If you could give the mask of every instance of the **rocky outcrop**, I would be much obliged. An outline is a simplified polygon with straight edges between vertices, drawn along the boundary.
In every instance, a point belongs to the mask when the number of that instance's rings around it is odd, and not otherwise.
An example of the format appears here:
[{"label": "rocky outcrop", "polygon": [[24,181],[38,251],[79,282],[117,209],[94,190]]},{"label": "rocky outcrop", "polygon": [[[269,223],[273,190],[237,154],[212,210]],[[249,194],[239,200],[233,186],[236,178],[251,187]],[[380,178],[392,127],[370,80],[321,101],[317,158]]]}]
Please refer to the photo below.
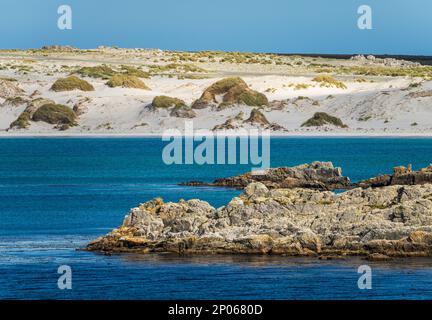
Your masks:
[{"label": "rocky outcrop", "polygon": [[[206,184],[202,183],[201,185],[243,188],[253,182],[261,182],[269,188],[308,188],[322,190],[344,189],[352,187],[349,178],[343,176],[341,168],[335,168],[331,162],[314,162],[310,164],[305,164],[293,167],[283,167],[267,169],[262,171],[252,172],[247,173],[232,177],[217,179],[212,183]],[[199,184],[195,181],[193,184],[185,183],[181,185],[189,185],[196,186]]]},{"label": "rocky outcrop", "polygon": [[373,188],[394,185],[420,185],[425,184],[432,183],[432,165],[429,166],[418,171],[413,171],[411,164],[407,167],[402,166],[393,168],[393,175],[383,175],[375,177],[362,181],[357,184],[360,187],[364,188],[373,187]]},{"label": "rocky outcrop", "polygon": [[66,46],[60,45],[46,45],[48,46],[44,46],[40,49],[50,51],[68,52],[78,51],[80,49],[75,48],[75,47],[67,45]]},{"label": "rocky outcrop", "polygon": [[427,90],[429,91],[424,91],[412,92],[407,95],[411,98],[425,98],[432,97],[432,90]]},{"label": "rocky outcrop", "polygon": [[187,119],[195,118],[196,116],[196,114],[194,110],[188,107],[173,107],[170,112],[170,116],[180,118],[189,118]]},{"label": "rocky outcrop", "polygon": [[223,124],[217,125],[213,128],[213,131],[226,130],[235,130],[241,128],[242,128],[244,121],[244,114],[242,111],[235,116],[236,117],[228,118]]},{"label": "rocky outcrop", "polygon": [[89,244],[86,249],[91,251],[148,253],[153,252],[170,252],[182,254],[280,254],[296,256],[322,256],[368,255],[372,258],[391,257],[432,256],[432,185],[408,186],[391,186],[378,189],[354,189],[337,195],[333,192],[303,189],[269,189],[262,183],[249,184],[240,196],[232,199],[226,206],[215,208],[205,201],[197,200],[164,203],[161,199],[154,199],[131,210],[124,220],[122,226]]},{"label": "rocky outcrop", "polygon": [[275,123],[270,123],[262,112],[256,108],[252,109],[252,110],[248,119],[244,120],[244,114],[245,113],[241,112],[234,117],[227,119],[223,124],[217,125],[213,128],[213,131],[226,130],[234,130],[244,128],[244,125],[250,125],[256,127],[273,131],[286,131],[285,128]]},{"label": "rocky outcrop", "polygon": [[89,97],[85,97],[81,99],[73,105],[73,110],[78,117],[88,112],[88,106],[91,102],[93,100]]},{"label": "rocky outcrop", "polygon": [[266,126],[270,125],[270,123],[267,119],[262,112],[255,108],[255,109],[252,110],[250,115],[248,119],[244,121],[247,123],[254,124],[252,125]]},{"label": "rocky outcrop", "polygon": [[376,57],[373,55],[366,55],[368,56],[360,55],[355,55],[350,58],[350,59],[358,62],[362,62],[368,65],[381,65],[389,67],[417,67],[422,65],[418,62],[410,61],[401,59],[391,58],[380,58]]}]

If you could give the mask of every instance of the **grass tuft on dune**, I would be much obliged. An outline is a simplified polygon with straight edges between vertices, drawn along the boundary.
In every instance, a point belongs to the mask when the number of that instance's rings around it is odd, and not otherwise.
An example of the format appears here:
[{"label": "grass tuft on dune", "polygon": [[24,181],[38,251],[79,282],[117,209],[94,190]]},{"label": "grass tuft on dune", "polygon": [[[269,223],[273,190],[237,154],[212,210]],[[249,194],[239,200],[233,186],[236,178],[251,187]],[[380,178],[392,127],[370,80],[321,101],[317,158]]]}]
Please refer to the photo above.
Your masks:
[{"label": "grass tuft on dune", "polygon": [[116,71],[115,71],[111,68],[105,65],[99,65],[101,66],[87,67],[83,67],[76,71],[76,73],[82,76],[94,78],[99,78],[107,80],[108,79],[116,74]]},{"label": "grass tuft on dune", "polygon": [[184,101],[180,99],[166,96],[156,96],[153,100],[151,105],[155,108],[166,109],[171,107],[182,108],[187,107]]},{"label": "grass tuft on dune", "polygon": [[319,75],[312,79],[312,81],[317,82],[319,83],[321,87],[328,87],[326,88],[334,87],[342,89],[347,89],[347,86],[342,82],[334,78],[333,76],[329,75]]},{"label": "grass tuft on dune", "polygon": [[59,79],[52,85],[51,90],[56,91],[54,92],[71,91],[75,90],[88,91],[94,91],[94,87],[89,83],[86,81],[75,76],[70,76],[66,78]]},{"label": "grass tuft on dune", "polygon": [[120,75],[119,74],[112,76],[110,79],[106,84],[110,87],[115,88],[113,87],[131,88],[149,90],[151,89],[141,80],[137,77],[136,76],[124,75]]},{"label": "grass tuft on dune", "polygon": [[318,127],[326,125],[332,125],[343,128],[347,128],[347,125],[344,124],[341,119],[338,118],[330,115],[324,112],[318,112],[314,114],[314,116],[302,124],[302,127]]},{"label": "grass tuft on dune", "polygon": [[196,109],[201,109],[217,103],[216,96],[223,95],[223,101],[219,104],[219,108],[222,108],[236,104],[244,104],[250,106],[259,106],[268,105],[268,100],[265,95],[249,88],[245,81],[239,77],[230,77],[218,81],[207,88],[199,99],[195,101],[192,107]]},{"label": "grass tuft on dune", "polygon": [[45,122],[50,124],[63,125],[76,125],[76,116],[72,109],[66,106],[58,104],[47,104],[40,107],[33,115],[32,120],[35,121],[40,121]]}]

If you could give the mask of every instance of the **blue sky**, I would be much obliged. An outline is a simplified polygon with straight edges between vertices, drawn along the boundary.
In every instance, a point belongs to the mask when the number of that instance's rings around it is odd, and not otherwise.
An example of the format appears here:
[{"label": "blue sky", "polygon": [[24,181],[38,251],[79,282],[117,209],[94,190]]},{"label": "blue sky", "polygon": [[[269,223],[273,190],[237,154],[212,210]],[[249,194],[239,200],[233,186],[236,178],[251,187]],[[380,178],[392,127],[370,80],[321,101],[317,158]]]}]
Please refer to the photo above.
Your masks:
[{"label": "blue sky", "polygon": [[[0,0],[0,48],[37,48],[47,44],[67,44],[83,48],[92,48],[102,45],[154,48],[178,50],[215,50],[296,53],[355,53],[432,55],[432,21],[430,17],[432,10],[432,1],[427,0],[243,0],[63,0]],[[57,28],[57,8],[63,4],[71,5],[73,12],[73,29],[62,31]],[[371,6],[373,15],[373,30],[361,30],[357,28],[357,8],[364,4]]]}]

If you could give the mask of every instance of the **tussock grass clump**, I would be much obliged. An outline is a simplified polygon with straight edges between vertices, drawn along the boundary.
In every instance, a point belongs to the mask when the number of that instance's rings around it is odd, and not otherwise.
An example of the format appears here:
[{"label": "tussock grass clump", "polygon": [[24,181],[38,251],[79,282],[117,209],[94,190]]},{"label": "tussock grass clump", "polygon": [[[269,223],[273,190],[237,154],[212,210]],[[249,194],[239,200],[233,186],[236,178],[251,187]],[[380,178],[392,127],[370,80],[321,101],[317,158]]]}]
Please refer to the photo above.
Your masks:
[{"label": "tussock grass clump", "polygon": [[9,77],[6,77],[0,76],[0,80],[12,82],[17,82],[17,79]]},{"label": "tussock grass clump", "polygon": [[233,100],[224,102],[232,105],[231,101],[239,103],[243,103],[249,106],[261,106],[268,105],[268,101],[267,97],[263,94],[253,90],[248,89],[250,90],[245,90],[239,94],[237,98],[233,97]]},{"label": "tussock grass clump", "polygon": [[76,73],[82,76],[94,78],[98,78],[105,79],[105,80],[109,79],[117,73],[116,71],[115,71],[111,68],[105,65],[100,65],[102,66],[87,67],[83,67],[76,71]]},{"label": "tussock grass clump", "polygon": [[12,128],[23,129],[27,128],[30,124],[31,116],[29,112],[23,111],[16,120],[11,123],[9,128],[12,129]]},{"label": "tussock grass clump", "polygon": [[188,79],[195,80],[208,79],[209,77],[205,75],[187,74],[178,74],[177,77],[179,80],[183,80]]},{"label": "tussock grass clump", "polygon": [[31,66],[19,64],[20,65],[10,65],[9,68],[10,69],[23,74],[27,74],[34,71],[33,67]]},{"label": "tussock grass clump", "polygon": [[354,81],[358,83],[363,83],[368,82],[368,80],[364,78],[356,78]]},{"label": "tussock grass clump", "polygon": [[311,84],[303,83],[290,83],[286,85],[283,86],[285,87],[289,87],[294,89],[295,90],[305,90],[313,86]]},{"label": "tussock grass clump", "polygon": [[236,104],[245,104],[249,106],[259,106],[268,105],[268,100],[265,95],[256,91],[250,89],[243,79],[236,77],[229,78],[226,78],[218,81],[205,90],[200,98],[194,102],[192,107],[196,109],[200,109],[208,107],[210,105],[217,105],[216,96],[223,95],[222,103],[218,104],[220,108]]},{"label": "tussock grass clump", "polygon": [[377,66],[373,67],[367,66],[353,66],[351,67],[342,67],[337,69],[338,73],[371,76],[378,76],[401,77],[405,77],[422,78],[427,80],[432,79],[432,66],[423,66],[401,67],[393,67]]},{"label": "tussock grass clump", "polygon": [[151,103],[152,107],[160,109],[166,109],[171,107],[182,108],[183,108],[187,107],[184,101],[180,99],[166,96],[156,96]]},{"label": "tussock grass clump", "polygon": [[333,76],[329,75],[319,75],[312,79],[312,81],[320,83],[320,86],[323,87],[328,87],[326,88],[334,87],[342,89],[347,89],[347,87],[343,82],[336,80]]},{"label": "tussock grass clump", "polygon": [[122,65],[121,68],[122,74],[133,76],[141,78],[150,78],[150,73],[147,72],[137,68],[130,66]]},{"label": "tussock grass clump", "polygon": [[186,73],[190,72],[191,73],[205,73],[208,71],[206,70],[191,64],[169,63],[171,64],[161,65],[150,65],[149,67],[152,73],[164,73],[172,71],[177,72]]},{"label": "tussock grass clump", "polygon": [[347,126],[338,118],[330,115],[324,112],[316,112],[313,117],[309,119],[300,126],[305,127],[317,127],[327,125],[332,125],[343,128],[347,128]]},{"label": "tussock grass clump", "polygon": [[312,85],[304,83],[299,83],[294,86],[294,90],[305,90],[311,87]]},{"label": "tussock grass clump", "polygon": [[101,66],[87,67],[83,67],[74,72],[82,76],[94,78],[98,78],[108,80],[117,75],[134,76],[140,78],[149,78],[151,74],[147,72],[135,67],[131,66],[123,65],[117,70],[115,70],[110,67],[106,65],[99,65]]},{"label": "tussock grass clump", "polygon": [[18,118],[10,124],[9,129],[17,128],[18,129],[24,129],[29,127],[30,125],[30,120],[32,120],[32,117],[35,112],[42,106],[48,104],[54,104],[56,103],[52,100],[43,98],[37,98],[27,103],[27,106],[24,111],[20,114]]},{"label": "tussock grass clump", "polygon": [[76,116],[72,109],[66,106],[58,104],[47,104],[40,107],[33,115],[32,120],[35,121],[42,121],[50,124],[63,125],[67,125],[71,126],[76,125]]},{"label": "tussock grass clump", "polygon": [[112,76],[110,79],[106,84],[110,87],[115,87],[132,88],[148,90],[150,90],[150,88],[141,80],[139,78],[135,76],[125,75],[120,75],[119,74]]},{"label": "tussock grass clump", "polygon": [[17,106],[22,105],[27,103],[29,102],[25,99],[19,96],[15,97],[10,97],[5,100],[4,105],[8,105]]},{"label": "tussock grass clump", "polygon": [[203,51],[199,52],[170,52],[172,57],[168,60],[176,62],[179,61],[198,62],[205,63],[203,62],[220,63],[245,64],[261,64],[265,65],[269,64],[284,65],[290,65],[290,63],[286,62],[287,58],[272,54],[249,53],[245,52],[234,52],[212,51]]},{"label": "tussock grass clump", "polygon": [[75,76],[70,76],[66,78],[59,79],[52,85],[51,90],[56,91],[54,92],[70,91],[74,90],[89,91],[94,91],[94,87],[89,83],[86,81]]},{"label": "tussock grass clump", "polygon": [[174,117],[183,118],[192,118],[196,117],[195,111],[185,104],[183,100],[166,96],[158,96],[154,98],[152,104],[149,106],[154,109],[167,109],[172,108],[170,112],[170,116]]}]

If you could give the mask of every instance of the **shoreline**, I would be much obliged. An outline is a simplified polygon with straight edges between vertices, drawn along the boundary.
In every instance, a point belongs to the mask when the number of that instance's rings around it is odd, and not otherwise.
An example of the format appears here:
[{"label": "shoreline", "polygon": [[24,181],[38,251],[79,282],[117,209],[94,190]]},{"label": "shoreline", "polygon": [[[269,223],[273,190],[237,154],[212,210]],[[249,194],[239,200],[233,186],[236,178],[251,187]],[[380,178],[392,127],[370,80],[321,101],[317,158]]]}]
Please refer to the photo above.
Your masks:
[{"label": "shoreline", "polygon": [[[161,138],[165,135],[158,133],[99,133],[83,133],[85,134],[77,133],[68,134],[50,133],[29,133],[21,134],[17,133],[9,134],[4,134],[0,133],[0,139],[11,138]],[[331,133],[321,134],[313,133],[309,134],[301,133],[291,133],[289,134],[270,134],[269,137],[278,139],[291,138],[432,138],[432,133],[391,133],[387,134],[379,133],[374,134],[370,133]],[[215,131],[214,136],[225,137],[244,137],[257,136],[257,135],[231,134],[217,134]],[[167,137],[192,137],[192,135],[183,135],[171,134]],[[199,134],[198,136],[203,136],[207,137],[213,135],[209,134],[203,135]]]}]

